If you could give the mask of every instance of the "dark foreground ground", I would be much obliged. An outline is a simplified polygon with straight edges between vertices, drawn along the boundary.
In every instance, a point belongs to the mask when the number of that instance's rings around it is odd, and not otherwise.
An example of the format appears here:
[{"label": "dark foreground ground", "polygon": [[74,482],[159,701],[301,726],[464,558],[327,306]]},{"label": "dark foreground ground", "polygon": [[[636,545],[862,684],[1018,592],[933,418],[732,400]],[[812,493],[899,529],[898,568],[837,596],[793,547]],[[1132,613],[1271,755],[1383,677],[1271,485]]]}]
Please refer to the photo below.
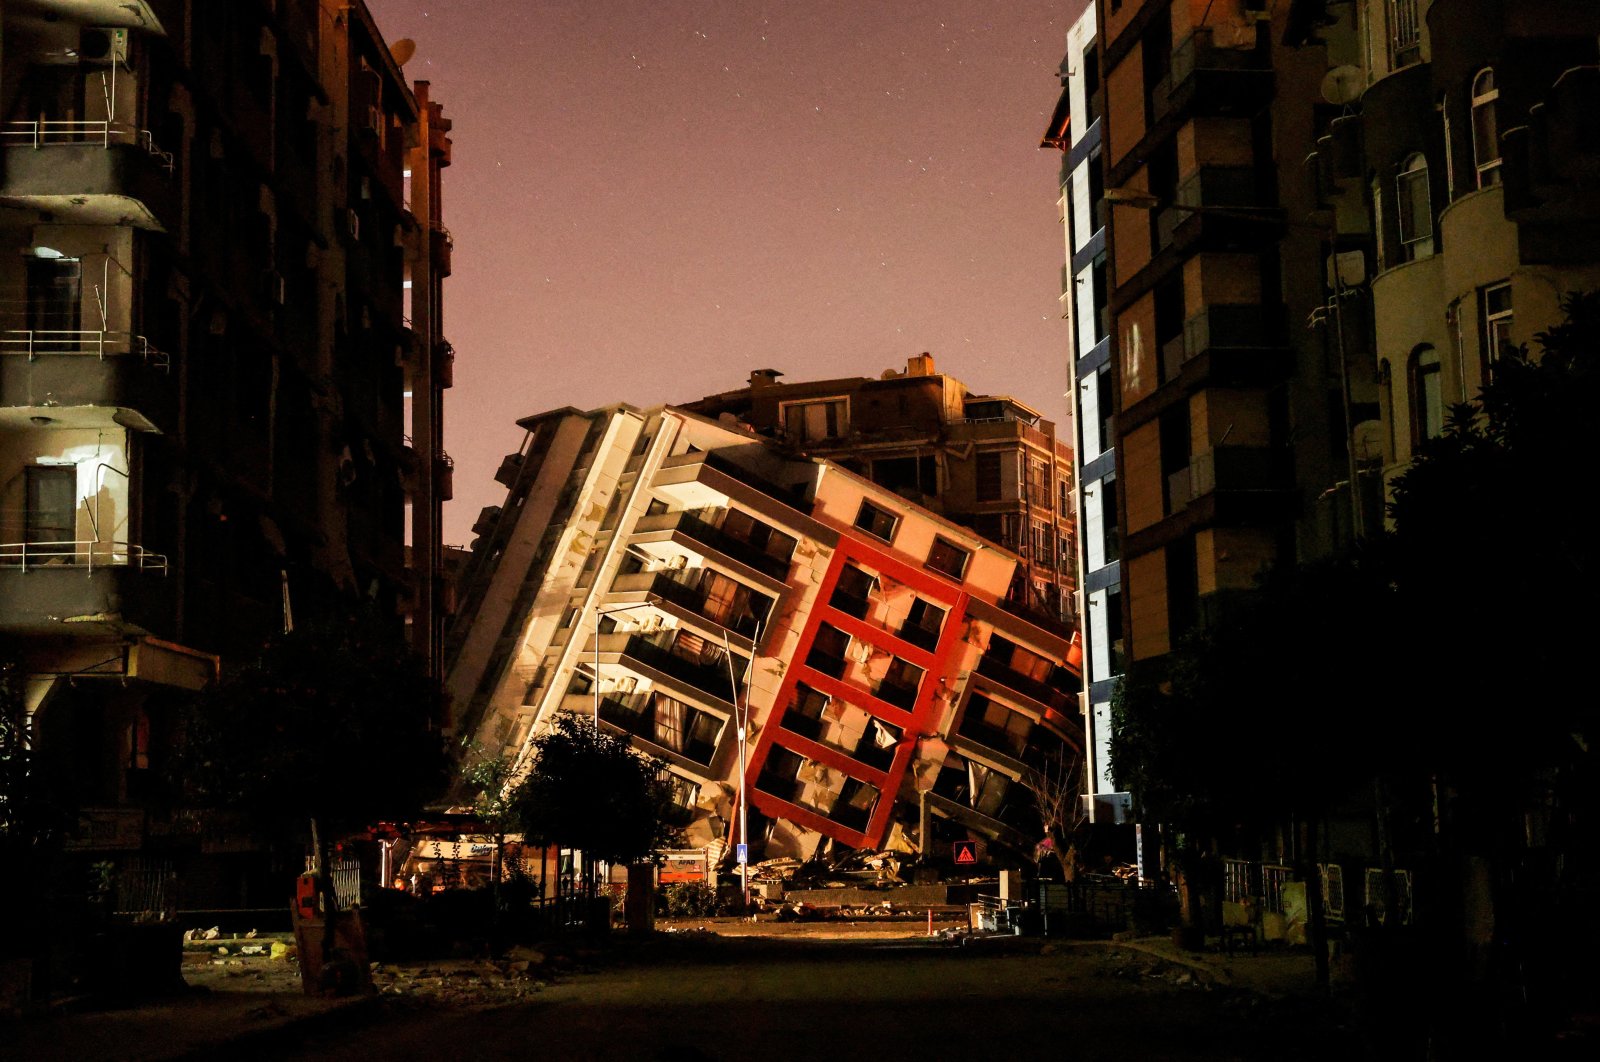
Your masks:
[{"label": "dark foreground ground", "polygon": [[1028,1059],[1139,1060],[1311,1059],[1349,1057],[1349,1046],[1334,1008],[1308,997],[1265,998],[1145,954],[1117,949],[1056,947],[1020,940],[959,942],[881,939],[805,940],[679,934],[585,958],[555,978],[510,989],[449,969],[380,973],[381,1005],[293,1039],[228,1045],[229,1059],[381,1059],[387,1062],[524,1058],[744,1062],[754,1060]]}]

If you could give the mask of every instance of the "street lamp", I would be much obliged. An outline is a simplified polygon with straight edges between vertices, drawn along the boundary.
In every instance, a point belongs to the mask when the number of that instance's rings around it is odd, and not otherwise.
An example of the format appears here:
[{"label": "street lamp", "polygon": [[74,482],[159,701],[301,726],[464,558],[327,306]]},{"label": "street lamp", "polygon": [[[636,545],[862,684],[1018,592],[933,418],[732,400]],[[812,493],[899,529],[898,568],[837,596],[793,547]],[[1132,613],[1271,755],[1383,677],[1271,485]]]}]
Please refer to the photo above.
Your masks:
[{"label": "street lamp", "polygon": [[746,788],[747,767],[746,762],[749,678],[760,643],[762,625],[758,620],[753,638],[751,655],[747,660],[743,684],[746,694],[741,700],[739,693],[741,683],[736,679],[733,668],[731,647],[726,631],[722,635],[730,681],[730,689],[737,728],[737,736],[739,787],[739,816],[740,846],[738,850],[743,904],[742,910],[748,913],[750,900],[749,891],[748,803]]},{"label": "street lamp", "polygon": [[[1197,205],[1165,201],[1148,191],[1121,187],[1104,189],[1103,198],[1109,204],[1145,211],[1170,209],[1198,215],[1231,218],[1242,221],[1274,221],[1291,229],[1314,231],[1328,238],[1333,259],[1332,277],[1333,297],[1326,301],[1325,309],[1330,310],[1334,323],[1338,370],[1340,379],[1347,465],[1347,484],[1349,488],[1352,525],[1355,536],[1360,539],[1364,534],[1364,515],[1362,509],[1353,434],[1352,405],[1348,376],[1342,309],[1346,289],[1343,280],[1343,271],[1335,244],[1338,236],[1336,224],[1294,220],[1273,216],[1282,208],[1265,205]],[[1346,484],[1335,484],[1334,489]]]}]

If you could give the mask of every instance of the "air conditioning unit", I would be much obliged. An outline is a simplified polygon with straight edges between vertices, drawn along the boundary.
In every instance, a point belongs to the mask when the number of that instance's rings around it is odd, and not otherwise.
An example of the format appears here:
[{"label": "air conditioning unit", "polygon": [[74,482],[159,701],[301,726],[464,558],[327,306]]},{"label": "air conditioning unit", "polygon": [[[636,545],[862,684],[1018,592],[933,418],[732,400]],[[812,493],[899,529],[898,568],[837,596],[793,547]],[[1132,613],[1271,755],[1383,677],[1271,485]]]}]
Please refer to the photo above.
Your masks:
[{"label": "air conditioning unit", "polygon": [[129,57],[129,31],[122,27],[92,27],[83,29],[79,40],[78,55],[80,59],[92,62],[117,63],[127,64]]}]

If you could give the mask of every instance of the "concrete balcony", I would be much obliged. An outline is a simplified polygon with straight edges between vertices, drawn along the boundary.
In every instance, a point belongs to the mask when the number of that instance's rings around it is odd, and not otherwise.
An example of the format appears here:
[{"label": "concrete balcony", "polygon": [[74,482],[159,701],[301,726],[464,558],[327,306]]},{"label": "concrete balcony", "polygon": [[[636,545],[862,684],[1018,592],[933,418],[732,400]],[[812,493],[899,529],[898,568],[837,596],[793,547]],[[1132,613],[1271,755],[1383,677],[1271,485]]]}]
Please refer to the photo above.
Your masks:
[{"label": "concrete balcony", "polygon": [[173,157],[156,146],[149,133],[117,122],[19,121],[0,126],[0,142],[4,155],[4,168],[0,180],[0,204],[51,214],[57,224],[127,225],[165,232],[177,218],[178,193],[172,175]]},{"label": "concrete balcony", "polygon": [[122,412],[121,421],[137,431],[167,431],[177,426],[177,384],[170,372],[170,358],[142,337],[123,332],[93,331],[40,331],[19,329],[0,331],[0,406],[24,407],[45,405],[115,407]]},{"label": "concrete balcony", "polygon": [[83,542],[37,543],[0,543],[0,631],[15,634],[95,635],[138,632],[162,634],[171,611],[172,584],[163,578],[167,572],[167,558],[125,542]]},{"label": "concrete balcony", "polygon": [[1227,46],[1217,40],[1213,28],[1203,26],[1174,48],[1169,73],[1151,91],[1151,112],[1155,123],[1167,118],[1182,120],[1190,116],[1249,116],[1259,113],[1272,99],[1275,82],[1269,51],[1247,41],[1243,47]]}]

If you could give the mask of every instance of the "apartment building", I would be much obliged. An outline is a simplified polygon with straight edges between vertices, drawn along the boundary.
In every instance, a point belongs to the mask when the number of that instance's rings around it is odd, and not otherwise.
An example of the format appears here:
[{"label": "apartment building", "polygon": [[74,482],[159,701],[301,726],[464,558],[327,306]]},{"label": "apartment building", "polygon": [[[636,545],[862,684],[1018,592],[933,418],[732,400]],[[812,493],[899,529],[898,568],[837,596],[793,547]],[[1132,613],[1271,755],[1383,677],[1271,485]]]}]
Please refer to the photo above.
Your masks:
[{"label": "apartment building", "polygon": [[1022,558],[1009,594],[1043,620],[1075,624],[1076,521],[1072,505],[1072,450],[1051,421],[1013,397],[973,394],[963,382],[936,369],[933,356],[925,353],[908,358],[905,370],[887,370],[879,376],[785,383],[782,372],[767,369],[751,372],[748,386],[700,398],[681,407],[714,418],[730,417],[783,446],[788,452],[826,458],[978,533]]},{"label": "apartment building", "polygon": [[[29,670],[28,706],[42,752],[71,759],[86,820],[76,848],[110,854],[184,845],[156,811],[176,703],[231,654],[252,652],[268,634],[359,596],[396,615],[430,613],[439,570],[437,510],[449,484],[438,425],[451,360],[438,315],[450,244],[440,222],[440,169],[449,162],[448,123],[422,83],[410,85],[363,4],[36,0],[5,5],[0,57],[0,382],[0,633]],[[417,622],[417,646],[427,653],[433,623]]]},{"label": "apartment building", "polygon": [[[448,636],[448,683],[463,744],[491,754],[525,758],[530,740],[563,711],[593,717],[668,764],[691,846],[720,850],[730,837],[746,779],[754,857],[809,856],[821,846],[931,848],[943,837],[977,835],[1011,852],[1029,853],[1042,834],[1027,784],[1048,757],[1076,757],[1083,741],[1075,700],[1079,677],[1071,635],[1034,624],[1005,596],[1021,560],[969,530],[829,461],[797,457],[760,435],[674,408],[616,406],[593,411],[559,410],[524,419],[525,442],[498,470],[507,501],[484,511],[462,583],[462,609]],[[747,720],[743,776],[740,772],[740,716]]]},{"label": "apartment building", "polygon": [[[1106,0],[1096,5],[1105,108],[1099,116],[1106,220],[1107,374],[1098,378],[1096,420],[1108,401],[1116,479],[1124,640],[1130,662],[1161,657],[1191,628],[1219,615],[1232,595],[1251,592],[1265,567],[1320,556],[1348,544],[1379,512],[1376,485],[1356,474],[1351,428],[1378,417],[1377,367],[1371,337],[1369,290],[1357,280],[1374,242],[1363,211],[1328,211],[1297,164],[1345,109],[1324,99],[1324,82],[1357,43],[1314,22],[1315,47],[1290,43],[1306,20],[1306,5]],[[1079,331],[1098,334],[1080,311]]]},{"label": "apartment building", "polygon": [[1389,481],[1407,467],[1418,444],[1442,433],[1449,407],[1475,398],[1506,349],[1538,348],[1533,336],[1560,320],[1559,299],[1565,292],[1600,288],[1600,208],[1592,179],[1600,144],[1593,118],[1600,106],[1600,9],[1589,3],[1508,4],[1493,0],[1389,0],[1348,5],[1316,5],[1320,33],[1354,41],[1329,85],[1349,106],[1317,142],[1311,170],[1322,200],[1346,213],[1369,212],[1373,234],[1370,286],[1376,335],[1379,414],[1356,441],[1366,474]]}]

